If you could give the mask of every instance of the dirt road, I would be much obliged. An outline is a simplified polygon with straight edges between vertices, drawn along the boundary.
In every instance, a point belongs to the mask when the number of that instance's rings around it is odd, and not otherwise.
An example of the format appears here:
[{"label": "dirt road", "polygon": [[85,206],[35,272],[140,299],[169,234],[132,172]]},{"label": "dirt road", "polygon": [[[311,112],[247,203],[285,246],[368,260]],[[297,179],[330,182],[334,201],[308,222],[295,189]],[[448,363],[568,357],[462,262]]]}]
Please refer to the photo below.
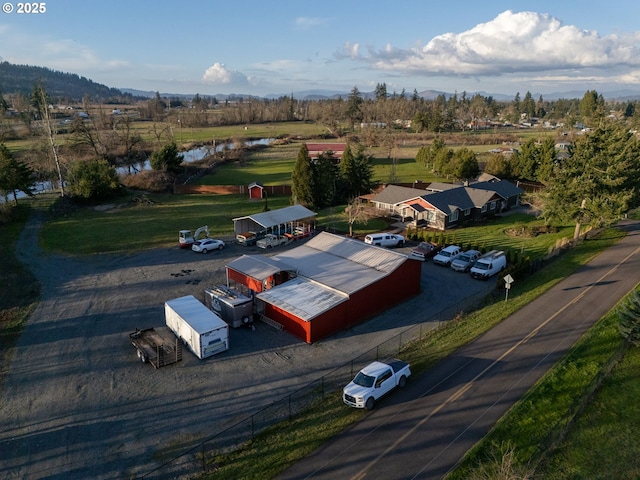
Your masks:
[{"label": "dirt road", "polygon": [[[139,362],[127,335],[136,329],[164,325],[164,301],[191,293],[202,300],[204,287],[225,282],[225,263],[245,253],[260,254],[259,249],[247,250],[232,243],[222,251],[202,255],[175,247],[126,255],[97,255],[85,257],[44,256],[37,248],[40,219],[35,215],[29,222],[20,241],[18,257],[32,269],[42,284],[42,300],[27,322],[19,340],[2,389],[2,415],[0,419],[0,477],[12,479],[67,478],[118,479],[143,474],[206,437],[269,404],[384,341],[412,321],[418,321],[468,296],[490,290],[491,285],[426,263],[423,269],[423,295],[355,328],[311,346],[259,322],[255,330],[231,329],[230,350],[204,362],[186,351],[182,363],[156,370]],[[437,268],[439,278],[425,272]]]}]

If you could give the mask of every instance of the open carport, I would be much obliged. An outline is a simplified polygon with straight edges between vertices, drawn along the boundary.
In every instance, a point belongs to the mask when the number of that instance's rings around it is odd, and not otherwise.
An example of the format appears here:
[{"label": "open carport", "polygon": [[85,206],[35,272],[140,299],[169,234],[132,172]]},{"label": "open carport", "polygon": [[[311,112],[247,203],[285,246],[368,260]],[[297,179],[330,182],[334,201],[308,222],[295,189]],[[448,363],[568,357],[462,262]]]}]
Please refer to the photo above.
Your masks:
[{"label": "open carport", "polygon": [[270,211],[262,212],[247,216],[234,218],[234,233],[239,234],[245,232],[262,232],[280,234],[293,232],[298,227],[304,227],[307,231],[315,222],[316,213],[301,205],[294,205],[284,208]]}]

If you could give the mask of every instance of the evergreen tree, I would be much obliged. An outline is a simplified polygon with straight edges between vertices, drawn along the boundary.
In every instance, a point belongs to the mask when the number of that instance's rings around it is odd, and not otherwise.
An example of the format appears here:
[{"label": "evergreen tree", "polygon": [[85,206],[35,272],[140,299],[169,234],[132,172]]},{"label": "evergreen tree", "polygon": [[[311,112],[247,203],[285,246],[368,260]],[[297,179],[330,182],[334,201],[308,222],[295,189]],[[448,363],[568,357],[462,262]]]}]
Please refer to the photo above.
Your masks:
[{"label": "evergreen tree", "polygon": [[457,179],[462,180],[466,180],[477,177],[480,172],[476,154],[471,150],[467,148],[462,148],[454,152],[452,161],[453,167],[451,174]]},{"label": "evergreen tree", "polygon": [[0,142],[0,192],[4,197],[7,203],[9,194],[13,194],[13,203],[17,206],[17,192],[21,191],[31,196],[33,192],[32,170],[25,164],[17,160],[6,146]]},{"label": "evergreen tree", "polygon": [[550,137],[545,137],[544,139],[538,147],[538,161],[535,178],[538,182],[546,183],[551,177],[557,161],[557,157],[554,140]]},{"label": "evergreen tree", "polygon": [[638,204],[637,182],[640,177],[640,167],[638,159],[639,147],[637,139],[622,125],[606,124],[578,138],[570,150],[570,156],[562,161],[555,170],[545,192],[545,203],[543,209],[543,215],[547,223],[572,221],[576,223],[575,234],[579,235],[581,223],[588,223],[596,227],[611,224],[630,208]]},{"label": "evergreen tree", "polygon": [[362,108],[363,99],[359,90],[355,85],[349,94],[347,105],[347,117],[349,118],[352,128],[356,123],[360,123],[363,119]]},{"label": "evergreen tree", "polygon": [[324,208],[333,204],[335,198],[337,186],[337,167],[334,161],[333,153],[329,150],[320,154],[318,158],[310,164],[313,177],[312,187],[313,195],[313,200],[312,204],[317,208]]},{"label": "evergreen tree", "polygon": [[378,83],[376,86],[375,91],[375,96],[376,100],[380,100],[382,101],[386,100],[388,95],[386,83],[382,83],[382,84]]},{"label": "evergreen tree", "polygon": [[538,151],[534,138],[531,138],[522,144],[520,149],[514,156],[514,175],[520,179],[535,180],[537,177]]},{"label": "evergreen tree", "polygon": [[293,203],[308,206],[313,206],[314,202],[313,194],[314,190],[314,182],[311,162],[306,145],[303,144],[299,150],[292,174],[292,189]]},{"label": "evergreen tree", "polygon": [[361,195],[370,193],[375,187],[375,183],[372,179],[373,175],[373,169],[371,163],[371,156],[366,154],[363,146],[357,146],[355,154],[349,149],[350,156],[352,156],[352,165],[348,172],[343,173],[343,178],[346,178],[349,188],[349,193],[348,198],[355,198]]},{"label": "evergreen tree", "polygon": [[511,166],[511,160],[504,155],[500,153],[491,153],[485,165],[484,170],[487,173],[495,176],[502,179],[507,179],[512,177]]},{"label": "evergreen tree", "polygon": [[68,191],[70,196],[83,201],[94,201],[107,199],[120,192],[121,188],[118,176],[114,167],[105,160],[80,161],[71,162],[69,174],[69,184]]},{"label": "evergreen tree", "polygon": [[176,173],[180,171],[183,159],[183,155],[179,154],[177,145],[174,140],[159,150],[152,153],[150,160],[151,167],[155,170],[159,170],[167,172]]}]

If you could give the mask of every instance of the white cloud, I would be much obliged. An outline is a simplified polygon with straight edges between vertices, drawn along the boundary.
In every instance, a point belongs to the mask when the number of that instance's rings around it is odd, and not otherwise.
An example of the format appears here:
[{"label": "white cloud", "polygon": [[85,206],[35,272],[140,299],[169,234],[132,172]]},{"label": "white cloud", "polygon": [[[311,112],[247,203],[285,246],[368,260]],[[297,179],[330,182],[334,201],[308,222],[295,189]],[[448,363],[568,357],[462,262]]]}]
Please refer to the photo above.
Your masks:
[{"label": "white cloud", "polygon": [[217,85],[235,84],[236,85],[247,85],[249,82],[249,78],[240,72],[228,69],[224,64],[216,62],[206,70],[201,79],[206,83]]},{"label": "white cloud", "polygon": [[8,28],[0,28],[0,45],[12,44],[11,53],[5,57],[6,61],[17,64],[41,66],[65,72],[71,72],[86,75],[91,73],[112,71],[116,72],[129,67],[129,62],[118,59],[102,59],[88,46],[70,39],[53,39],[49,37],[38,35],[28,35],[16,30]]},{"label": "white cloud", "polygon": [[307,30],[315,27],[320,26],[326,23],[325,19],[317,17],[297,17],[294,22],[296,29],[301,30]]},{"label": "white cloud", "polygon": [[360,53],[360,43],[354,43],[346,42],[343,46],[335,55],[336,57],[340,58],[357,59],[361,58]]},{"label": "white cloud", "polygon": [[480,24],[462,33],[446,33],[432,38],[426,45],[408,49],[399,49],[387,44],[382,50],[369,50],[368,55],[362,56],[348,43],[342,51],[353,53],[344,57],[355,58],[368,62],[380,70],[417,74],[471,76],[496,76],[510,73],[556,71],[576,69],[608,69],[616,67],[640,66],[640,34],[598,36],[598,32],[582,30],[575,26],[562,24],[560,20],[549,15],[532,12],[521,12],[505,11],[489,22]]}]

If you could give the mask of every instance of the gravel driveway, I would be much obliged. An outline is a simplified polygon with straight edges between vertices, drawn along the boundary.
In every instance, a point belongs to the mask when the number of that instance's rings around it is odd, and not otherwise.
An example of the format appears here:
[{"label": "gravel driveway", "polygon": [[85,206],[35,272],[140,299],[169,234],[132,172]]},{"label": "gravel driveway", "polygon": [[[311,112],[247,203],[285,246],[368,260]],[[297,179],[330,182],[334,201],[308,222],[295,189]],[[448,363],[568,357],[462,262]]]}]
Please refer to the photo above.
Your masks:
[{"label": "gravel driveway", "polygon": [[266,406],[384,341],[410,324],[417,323],[450,306],[462,303],[467,297],[491,290],[493,282],[478,282],[465,275],[428,263],[424,264],[421,295],[369,321],[310,346],[259,321],[255,329],[230,329],[230,350],[202,362],[186,350],[183,361],[157,370],[139,361],[127,335],[136,328],[164,326],[164,301],[191,293],[202,300],[205,287],[225,281],[225,264],[244,253],[261,254],[256,247],[244,248],[231,243],[223,250],[203,255],[174,247],[131,254],[70,257],[42,254],[36,248],[41,218],[36,214],[30,219],[19,243],[19,259],[31,268],[42,284],[42,300],[29,319],[19,339],[2,388],[0,428],[0,477],[13,479],[68,478],[119,479],[144,474],[175,453],[186,450],[212,434]]}]

